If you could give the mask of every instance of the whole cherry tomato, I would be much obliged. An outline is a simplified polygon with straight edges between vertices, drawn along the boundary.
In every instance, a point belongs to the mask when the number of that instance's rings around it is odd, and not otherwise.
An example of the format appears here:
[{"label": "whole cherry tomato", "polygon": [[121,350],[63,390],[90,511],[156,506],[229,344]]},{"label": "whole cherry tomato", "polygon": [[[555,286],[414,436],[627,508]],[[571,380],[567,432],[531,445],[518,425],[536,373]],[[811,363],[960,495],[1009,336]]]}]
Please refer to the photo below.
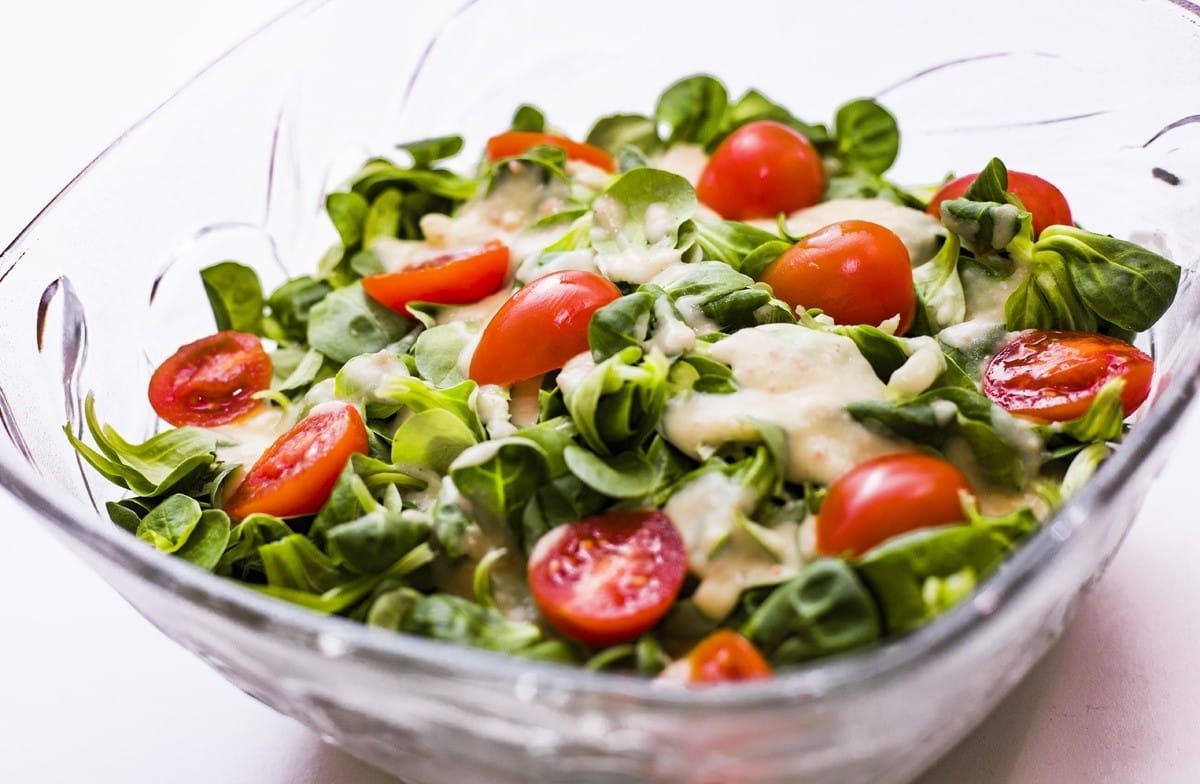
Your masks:
[{"label": "whole cherry tomato", "polygon": [[737,129],[721,142],[703,169],[696,189],[699,200],[725,218],[740,221],[758,218],[774,218],[780,213],[789,213],[816,204],[820,199],[827,183],[822,158],[808,139],[794,129],[777,122],[764,120],[748,123]]},{"label": "whole cherry tomato", "polygon": [[982,389],[989,399],[1010,412],[1050,421],[1067,421],[1085,413],[1103,386],[1115,378],[1125,379],[1122,401],[1126,416],[1136,410],[1148,396],[1153,376],[1154,364],[1152,358],[1130,344],[1115,338],[1083,332],[1030,330],[1022,333],[995,354],[984,371]]},{"label": "whole cherry tomato", "polygon": [[563,634],[589,645],[607,645],[632,640],[655,625],[668,612],[680,589],[686,572],[686,549],[680,534],[668,516],[656,509],[608,513],[556,527],[539,539],[529,556],[528,579],[536,602],[545,619]]},{"label": "whole cherry tomato", "polygon": [[620,293],[614,284],[600,275],[586,271],[568,270],[537,278],[519,290],[503,304],[485,327],[471,360],[469,376],[479,384],[507,385],[561,368],[570,358],[588,349],[588,327],[592,316],[596,311],[619,297]]},{"label": "whole cherry tomato", "polygon": [[875,326],[892,317],[899,316],[898,334],[903,334],[910,326],[915,314],[916,300],[910,257],[906,247],[894,232],[873,222],[848,220],[829,225],[801,239],[767,267],[760,280],[770,285],[776,296],[794,307],[819,308],[840,324],[866,324]]},{"label": "whole cherry tomato", "polygon": [[[1049,225],[1073,225],[1072,217],[1069,205],[1061,191],[1053,184],[1037,176],[1019,171],[1008,171],[1008,190],[1016,195],[1033,218],[1033,227],[1035,239]],[[943,186],[934,196],[927,208],[929,214],[940,219],[940,208],[943,201],[960,198],[977,177],[978,172],[959,177]]]},{"label": "whole cherry tomato", "polygon": [[492,162],[520,155],[533,147],[543,145],[556,147],[563,149],[568,159],[580,161],[610,172],[616,171],[615,159],[606,151],[593,145],[574,141],[564,136],[550,133],[527,131],[509,131],[490,138],[487,143],[487,158]]},{"label": "whole cherry tomato", "polygon": [[272,375],[272,364],[258,337],[250,334],[232,331],[223,331],[183,346],[157,368],[150,379],[148,397],[153,408],[162,419],[175,426],[216,426],[237,420],[257,408],[261,404],[253,395],[269,387]]},{"label": "whole cherry tomato", "polygon": [[743,636],[729,629],[721,629],[714,632],[700,642],[687,656],[690,668],[688,681],[692,683],[710,683],[733,682],[771,677],[772,669],[755,646]]},{"label": "whole cherry tomato", "polygon": [[395,272],[367,276],[361,281],[365,292],[378,302],[407,316],[411,315],[406,307],[409,302],[426,302],[445,305],[471,304],[499,290],[508,274],[509,249],[500,242],[492,241],[480,247],[450,252]]},{"label": "whole cherry tomato", "polygon": [[887,539],[918,529],[964,521],[960,492],[973,492],[969,482],[957,467],[943,459],[921,454],[895,454],[874,459],[858,465],[830,485],[816,520],[816,545],[819,553],[832,556],[861,555]]},{"label": "whole cherry tomato", "polygon": [[308,415],[276,440],[251,467],[224,506],[234,523],[253,513],[265,513],[280,517],[293,517],[316,513],[328,499],[347,461],[356,453],[367,453],[369,446],[367,430],[359,412],[353,405],[339,401],[316,405]]}]

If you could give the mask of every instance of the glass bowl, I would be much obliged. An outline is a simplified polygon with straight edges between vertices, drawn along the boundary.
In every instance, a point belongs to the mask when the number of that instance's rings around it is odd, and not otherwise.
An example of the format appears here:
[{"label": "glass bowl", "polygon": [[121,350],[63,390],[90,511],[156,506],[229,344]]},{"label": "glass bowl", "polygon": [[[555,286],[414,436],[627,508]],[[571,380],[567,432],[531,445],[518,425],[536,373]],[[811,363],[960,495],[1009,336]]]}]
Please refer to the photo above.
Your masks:
[{"label": "glass bowl", "polygon": [[[994,8],[977,17],[957,2],[803,4],[758,2],[680,7],[623,0],[568,11],[558,2],[481,0],[459,9],[431,41],[423,40],[404,2],[305,2],[212,66],[89,165],[0,256],[0,481],[154,624],[258,699],[316,729],[322,737],[410,782],[900,782],[914,777],[980,721],[1060,635],[1082,591],[1103,572],[1147,494],[1196,392],[1200,342],[1192,340],[1200,307],[1193,269],[1200,260],[1200,131],[1194,85],[1200,69],[1200,17],[1187,2],[1068,2]],[[162,555],[102,519],[95,508],[116,493],[78,461],[61,431],[64,421],[79,430],[81,394],[95,390],[101,415],[126,435],[148,435],[156,426],[143,394],[152,364],[178,345],[212,329],[195,270],[229,256],[256,266],[267,285],[311,269],[333,233],[321,214],[323,195],[371,153],[387,152],[395,142],[457,131],[468,137],[467,162],[520,102],[539,104],[555,124],[578,136],[595,116],[619,110],[646,111],[665,84],[694,72],[713,72],[736,91],[754,85],[802,116],[827,122],[836,104],[858,95],[875,95],[896,113],[905,136],[894,178],[913,185],[979,167],[993,155],[1055,181],[1070,196],[1077,220],[1168,253],[1187,269],[1176,305],[1143,344],[1159,361],[1159,380],[1129,439],[1092,482],[968,599],[931,625],[872,650],[786,671],[768,683],[693,691],[666,689],[645,680],[533,663],[376,630],[281,603]]]}]

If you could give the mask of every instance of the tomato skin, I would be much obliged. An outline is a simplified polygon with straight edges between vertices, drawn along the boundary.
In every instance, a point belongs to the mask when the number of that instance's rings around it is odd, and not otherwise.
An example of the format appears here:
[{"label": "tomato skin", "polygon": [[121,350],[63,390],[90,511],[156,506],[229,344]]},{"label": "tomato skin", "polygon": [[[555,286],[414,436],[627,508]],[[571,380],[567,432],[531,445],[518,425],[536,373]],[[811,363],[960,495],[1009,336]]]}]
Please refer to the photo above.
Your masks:
[{"label": "tomato skin", "polygon": [[253,395],[269,387],[272,375],[272,364],[257,335],[233,331],[223,331],[182,346],[153,372],[148,388],[149,400],[156,413],[165,421],[175,426],[216,426],[237,420],[256,409],[261,404]]},{"label": "tomato skin", "polygon": [[740,634],[730,629],[719,629],[704,639],[688,654],[690,683],[719,683],[768,678],[772,676],[772,669],[755,646]]},{"label": "tomato skin", "polygon": [[816,548],[819,553],[830,556],[861,555],[887,539],[918,529],[961,522],[964,518],[959,492],[973,492],[969,482],[957,467],[943,459],[923,454],[896,454],[880,457],[860,464],[831,484],[816,520]]},{"label": "tomato skin", "polygon": [[563,135],[541,132],[513,130],[505,132],[490,138],[487,143],[487,158],[492,162],[520,155],[535,146],[544,145],[557,147],[564,150],[568,159],[580,161],[609,172],[616,172],[615,158],[606,151],[591,144],[577,142]]},{"label": "tomato skin", "polygon": [[875,223],[850,219],[826,226],[801,239],[767,267],[759,280],[770,285],[776,296],[795,308],[819,308],[840,324],[866,324],[875,326],[899,314],[900,322],[896,334],[904,334],[915,317],[916,298],[908,249],[894,232]]},{"label": "tomato skin", "polygon": [[276,440],[248,470],[242,482],[223,506],[235,524],[252,513],[264,513],[286,518],[316,513],[327,500],[346,463],[354,453],[368,453],[369,439],[362,417],[353,405],[339,401],[317,405],[308,415]]},{"label": "tomato skin", "polygon": [[726,219],[743,221],[758,218],[774,218],[780,213],[790,213],[817,203],[825,190],[826,176],[821,156],[805,136],[781,123],[766,120],[747,123],[725,138],[714,152],[702,172],[696,187],[698,199]]},{"label": "tomato skin", "polygon": [[613,283],[600,275],[586,271],[566,270],[537,278],[516,292],[495,314],[484,329],[471,361],[469,377],[480,384],[509,385],[562,367],[568,359],[588,349],[588,326],[595,311],[618,298],[621,294]]},{"label": "tomato skin", "polygon": [[[1008,190],[1016,195],[1033,217],[1033,227],[1035,239],[1049,225],[1073,225],[1071,210],[1065,197],[1055,185],[1035,175],[1017,171],[1008,171]],[[927,208],[928,214],[940,219],[940,208],[943,201],[960,198],[977,177],[978,172],[959,177],[943,186],[934,196]]]},{"label": "tomato skin", "polygon": [[399,271],[363,277],[362,284],[365,292],[378,302],[407,316],[412,316],[406,307],[409,302],[426,302],[445,305],[471,304],[499,290],[508,276],[509,248],[496,240],[475,248],[452,251]]},{"label": "tomato skin", "polygon": [[983,373],[983,393],[994,402],[1010,412],[1049,421],[1066,421],[1085,414],[1104,384],[1118,377],[1125,379],[1122,401],[1126,416],[1134,412],[1148,397],[1154,370],[1153,359],[1137,348],[1116,338],[1085,332],[1030,330],[1023,333],[997,351]]},{"label": "tomato skin", "polygon": [[585,644],[600,646],[632,640],[655,625],[669,610],[682,585],[686,571],[686,550],[681,536],[672,521],[660,510],[638,510],[610,513],[559,526],[539,539],[529,557],[528,580],[536,602],[544,618],[562,633]]}]

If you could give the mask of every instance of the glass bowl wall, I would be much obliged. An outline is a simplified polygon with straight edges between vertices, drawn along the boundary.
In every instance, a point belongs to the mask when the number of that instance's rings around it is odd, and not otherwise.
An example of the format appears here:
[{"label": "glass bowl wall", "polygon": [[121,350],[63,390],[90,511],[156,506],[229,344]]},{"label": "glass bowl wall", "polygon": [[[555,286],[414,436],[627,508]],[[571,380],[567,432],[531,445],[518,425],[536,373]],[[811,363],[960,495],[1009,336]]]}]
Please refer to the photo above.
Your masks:
[{"label": "glass bowl wall", "polygon": [[[684,6],[618,1],[597,5],[481,0],[462,9],[430,43],[408,24],[408,4],[337,0],[306,3],[215,64],[87,168],[0,257],[0,480],[157,626],[266,703],[312,726],[326,738],[415,784],[470,781],[891,782],[912,778],[978,722],[1058,637],[1081,591],[1102,573],[1146,495],[1196,389],[1200,344],[1193,339],[1200,301],[1190,272],[1200,260],[1200,128],[1194,75],[1200,72],[1200,21],[1186,2],[1015,3],[983,14],[956,2],[822,4],[770,2]],[[60,430],[65,421],[78,429],[81,394],[95,390],[101,417],[129,436],[147,435],[156,427],[142,390],[155,360],[212,328],[195,270],[227,257],[253,264],[269,284],[310,270],[334,234],[322,215],[323,195],[370,154],[387,153],[395,142],[457,131],[468,138],[464,167],[521,102],[540,105],[554,124],[577,136],[601,113],[650,110],[657,92],[680,75],[711,72],[737,92],[754,85],[804,118],[827,122],[839,102],[872,94],[895,111],[905,135],[894,178],[915,184],[978,168],[993,155],[1053,180],[1069,195],[1079,222],[1151,244],[1189,269],[1175,308],[1144,342],[1160,362],[1160,381],[1130,440],[1090,486],[968,600],[937,623],[878,649],[785,672],[769,684],[684,693],[630,678],[534,664],[373,630],[271,600],[154,552],[100,518],[95,506],[117,493],[80,465]]]}]

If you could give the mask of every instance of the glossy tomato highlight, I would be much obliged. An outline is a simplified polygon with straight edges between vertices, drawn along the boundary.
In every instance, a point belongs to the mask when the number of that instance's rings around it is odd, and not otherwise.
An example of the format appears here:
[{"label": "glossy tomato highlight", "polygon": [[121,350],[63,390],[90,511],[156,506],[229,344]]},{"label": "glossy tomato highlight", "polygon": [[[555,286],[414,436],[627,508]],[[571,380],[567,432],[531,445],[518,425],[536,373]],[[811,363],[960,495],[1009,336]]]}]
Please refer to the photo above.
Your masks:
[{"label": "glossy tomato highlight", "polygon": [[770,285],[775,295],[795,308],[819,308],[839,324],[876,326],[893,317],[899,316],[898,335],[906,332],[915,317],[916,299],[910,258],[907,248],[896,234],[887,228],[868,221],[848,220],[826,226],[801,239],[767,267],[759,280]]},{"label": "glossy tomato highlight", "polygon": [[471,304],[499,290],[507,277],[510,256],[508,247],[496,240],[479,247],[452,251],[395,272],[367,276],[362,279],[363,290],[371,297],[382,304],[407,316],[411,316],[406,306],[411,302],[426,302],[443,305]]},{"label": "glossy tomato highlight", "polygon": [[[1008,191],[1013,193],[1020,199],[1026,210],[1032,213],[1034,238],[1050,225],[1073,225],[1071,210],[1065,197],[1055,185],[1035,175],[1009,170],[1008,175]],[[941,202],[962,197],[979,174],[973,173],[955,179],[943,186],[934,196],[926,209],[929,214],[940,219]]]},{"label": "glossy tomato highlight", "polygon": [[557,527],[543,536],[532,549],[528,565],[528,580],[536,602],[545,619],[562,633],[585,644],[601,646],[632,640],[655,625],[671,607],[683,583],[686,570],[686,551],[682,538],[672,521],[660,510],[639,510],[604,514]]},{"label": "glossy tomato highlight", "polygon": [[703,169],[696,189],[699,200],[725,218],[742,221],[759,218],[774,218],[780,213],[789,213],[818,203],[827,184],[822,158],[808,139],[793,129],[776,121],[757,121],[741,126],[721,142]]},{"label": "glossy tomato highlight", "polygon": [[888,539],[917,529],[961,522],[964,518],[960,493],[972,493],[969,481],[957,467],[944,459],[922,454],[895,454],[874,459],[858,465],[831,484],[816,519],[816,543],[818,552],[828,556],[860,555]]},{"label": "glossy tomato highlight", "polygon": [[508,385],[559,369],[572,357],[588,349],[588,328],[594,312],[621,296],[620,292],[612,282],[597,274],[585,271],[567,270],[537,278],[516,292],[495,314],[484,329],[471,360],[469,377],[480,384]]},{"label": "glossy tomato highlight", "polygon": [[317,513],[326,502],[344,467],[353,454],[369,452],[369,439],[365,425],[357,409],[349,403],[338,401],[318,405],[303,419],[276,440],[249,469],[241,483],[223,506],[235,523],[253,513],[263,513],[285,518]]},{"label": "glossy tomato highlight", "polygon": [[995,353],[983,373],[983,390],[988,398],[1010,412],[1050,421],[1066,421],[1085,414],[1104,385],[1117,378],[1123,379],[1122,403],[1127,416],[1135,411],[1148,397],[1154,370],[1153,359],[1132,345],[1116,338],[1084,332],[1031,330],[1022,333]]},{"label": "glossy tomato highlight", "polygon": [[261,404],[253,395],[268,388],[272,377],[272,363],[256,335],[234,331],[223,331],[182,346],[156,369],[151,378],[148,389],[149,400],[157,415],[174,426],[194,426],[211,427],[235,421],[256,409]]}]

